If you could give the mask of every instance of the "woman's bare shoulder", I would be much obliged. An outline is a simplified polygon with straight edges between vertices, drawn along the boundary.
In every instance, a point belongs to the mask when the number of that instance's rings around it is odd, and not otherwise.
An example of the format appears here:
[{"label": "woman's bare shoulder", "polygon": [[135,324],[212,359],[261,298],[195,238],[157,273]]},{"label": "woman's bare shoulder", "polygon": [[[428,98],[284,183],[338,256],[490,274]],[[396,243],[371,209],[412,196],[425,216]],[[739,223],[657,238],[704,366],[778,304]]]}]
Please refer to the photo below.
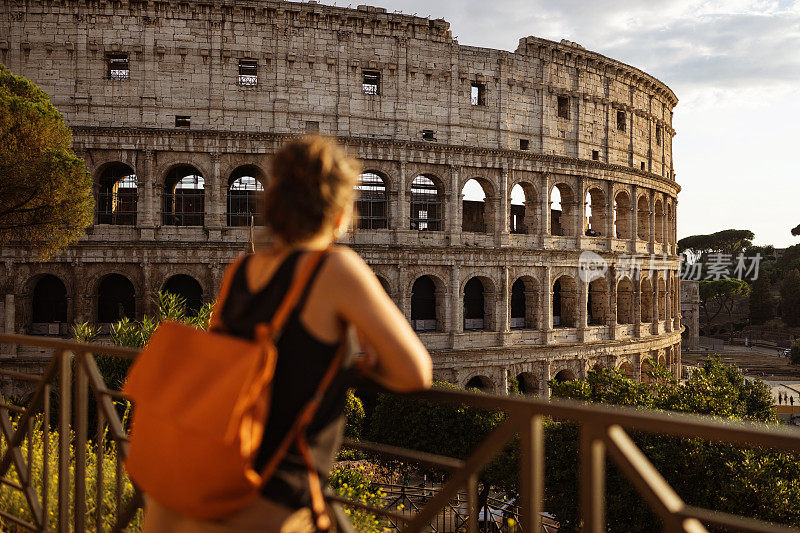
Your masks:
[{"label": "woman's bare shoulder", "polygon": [[339,276],[339,279],[344,280],[356,278],[373,274],[370,268],[356,252],[347,246],[341,245],[336,245],[331,247],[329,254],[331,254],[327,261],[329,265],[329,274]]}]

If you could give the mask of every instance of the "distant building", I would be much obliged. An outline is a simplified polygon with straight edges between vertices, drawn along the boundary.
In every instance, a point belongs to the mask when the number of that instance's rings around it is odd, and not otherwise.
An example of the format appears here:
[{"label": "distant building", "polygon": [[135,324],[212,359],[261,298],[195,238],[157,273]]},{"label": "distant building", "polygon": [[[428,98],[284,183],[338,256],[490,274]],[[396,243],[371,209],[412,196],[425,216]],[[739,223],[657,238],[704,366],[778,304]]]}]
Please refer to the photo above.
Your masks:
[{"label": "distant building", "polygon": [[680,285],[681,289],[681,300],[680,304],[681,310],[682,324],[684,328],[682,335],[682,344],[685,349],[695,349],[699,347],[699,322],[700,308],[699,281],[692,281],[682,280]]}]

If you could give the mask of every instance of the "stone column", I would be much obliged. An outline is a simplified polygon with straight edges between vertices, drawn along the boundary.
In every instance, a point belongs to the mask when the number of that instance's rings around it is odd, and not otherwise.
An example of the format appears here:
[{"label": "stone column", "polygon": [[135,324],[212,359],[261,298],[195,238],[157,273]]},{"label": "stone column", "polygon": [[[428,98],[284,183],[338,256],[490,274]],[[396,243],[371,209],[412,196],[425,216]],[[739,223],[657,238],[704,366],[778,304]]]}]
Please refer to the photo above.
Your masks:
[{"label": "stone column", "polygon": [[576,320],[576,326],[578,329],[578,338],[583,341],[588,327],[588,294],[589,284],[580,277],[582,276],[576,276],[576,287],[578,291],[577,299]]},{"label": "stone column", "polygon": [[631,239],[631,252],[636,253],[636,243],[638,239],[638,197],[637,199],[638,191],[638,187],[634,185],[630,188],[631,200]]},{"label": "stone column", "polygon": [[616,236],[614,222],[615,211],[614,208],[614,185],[613,181],[608,181],[606,189],[606,205],[605,209],[606,217],[606,224],[604,229],[607,245],[608,250],[613,250],[613,240]]},{"label": "stone column", "polygon": [[498,201],[495,215],[495,229],[496,241],[499,246],[507,245],[510,240],[509,234],[510,212],[509,172],[508,169],[501,169],[500,189],[496,192],[495,196]]},{"label": "stone column", "polygon": [[649,206],[649,224],[650,228],[649,243],[649,247],[650,253],[655,253],[655,194],[651,191],[648,196]]},{"label": "stone column", "polygon": [[405,317],[410,321],[411,314],[410,305],[410,299],[407,298],[408,289],[407,284],[408,284],[403,266],[399,266],[398,269],[398,284],[396,290],[396,304]]},{"label": "stone column", "polygon": [[461,242],[462,226],[463,195],[459,186],[460,176],[460,168],[456,166],[450,166],[450,193],[447,197],[447,207],[446,211],[448,214],[444,229],[448,232],[451,244],[458,244]]},{"label": "stone column", "polygon": [[450,300],[451,313],[450,317],[451,321],[451,337],[454,343],[454,336],[463,332],[463,306],[461,298],[460,283],[460,269],[458,265],[453,265],[451,270],[450,291]]},{"label": "stone column", "polygon": [[205,204],[205,226],[217,235],[210,239],[217,240],[221,239],[221,230],[225,225],[225,214],[227,210],[227,195],[222,195],[223,190],[227,189],[227,183],[220,174],[219,154],[212,154],[211,176],[205,176],[205,195],[206,199]]},{"label": "stone column", "polygon": [[641,271],[637,268],[633,278],[633,307],[635,330],[635,336],[640,336],[640,327],[642,322],[641,317],[642,302],[641,301]]},{"label": "stone column", "polygon": [[609,339],[616,339],[617,311],[617,290],[616,267],[610,266],[606,275],[606,278],[609,290],[608,291],[608,304],[607,323],[609,331]]},{"label": "stone column", "polygon": [[540,299],[540,308],[542,339],[543,343],[548,344],[553,342],[553,328],[552,289],[552,271],[550,266],[545,266],[542,278],[542,295]]},{"label": "stone column", "polygon": [[397,184],[397,214],[393,221],[394,225],[392,227],[397,231],[403,232],[410,230],[410,201],[408,193],[409,185],[407,181],[406,168],[406,163],[401,161],[399,167],[399,180]]},{"label": "stone column", "polygon": [[140,229],[140,238],[143,240],[151,240],[155,238],[154,232],[154,228],[157,224],[156,219],[160,211],[156,202],[155,194],[156,190],[154,186],[158,178],[155,174],[154,163],[154,154],[152,150],[146,150],[141,153],[140,162],[137,169],[137,180],[138,192],[140,196],[137,203],[137,224]]},{"label": "stone column", "polygon": [[674,330],[672,318],[673,313],[672,304],[672,300],[673,298],[670,290],[672,277],[672,271],[668,270],[664,270],[665,282],[665,315],[664,319],[665,323],[665,328],[668,333]]},{"label": "stone column", "polygon": [[574,218],[576,226],[575,231],[576,240],[575,241],[578,248],[582,248],[582,242],[585,236],[586,218],[586,204],[585,181],[584,177],[580,176],[577,181],[576,204],[577,211]]},{"label": "stone column", "polygon": [[551,208],[549,188],[549,177],[547,174],[543,174],[540,189],[541,196],[540,223],[537,227],[538,233],[544,237],[551,235]]},{"label": "stone column", "polygon": [[510,341],[509,337],[510,327],[510,274],[508,266],[503,266],[500,282],[501,286],[498,292],[499,296],[496,307],[497,311],[499,330],[501,336],[502,344],[507,345]]},{"label": "stone column", "polygon": [[[16,319],[15,298],[14,294],[5,294],[4,303],[5,308],[4,333],[8,333],[10,334],[15,333],[15,321]],[[17,353],[17,345],[13,344],[11,345],[6,345],[4,355],[8,357],[15,357]]]}]

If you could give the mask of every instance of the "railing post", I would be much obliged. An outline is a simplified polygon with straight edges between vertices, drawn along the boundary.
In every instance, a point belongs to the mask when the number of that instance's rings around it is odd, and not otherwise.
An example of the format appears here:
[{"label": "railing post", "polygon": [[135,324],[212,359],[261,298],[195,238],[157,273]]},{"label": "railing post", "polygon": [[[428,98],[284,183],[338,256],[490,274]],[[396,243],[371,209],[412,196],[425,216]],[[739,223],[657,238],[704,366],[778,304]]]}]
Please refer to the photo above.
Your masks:
[{"label": "railing post", "polygon": [[468,514],[467,531],[470,533],[478,533],[478,513],[477,490],[478,480],[477,475],[473,473],[469,478],[467,485],[467,498]]},{"label": "railing post", "polygon": [[75,402],[74,406],[75,432],[75,442],[74,511],[74,531],[79,532],[84,531],[86,527],[86,464],[88,429],[88,378],[82,360],[88,356],[84,351],[77,355],[75,367]]},{"label": "railing post", "polygon": [[70,462],[70,425],[71,403],[71,391],[72,381],[71,376],[72,352],[66,351],[60,351],[58,355],[59,359],[59,425],[58,476],[58,532],[68,533],[70,526],[69,522]]},{"label": "railing post", "polygon": [[541,415],[525,415],[526,422],[521,430],[520,473],[520,485],[522,530],[526,532],[533,532],[538,533],[541,529],[541,516],[544,487],[544,439],[543,420]]},{"label": "railing post", "polygon": [[587,533],[602,533],[606,532],[605,517],[605,445],[602,439],[602,434],[605,428],[599,424],[584,423],[580,426],[580,492],[581,516],[583,523],[583,531]]}]

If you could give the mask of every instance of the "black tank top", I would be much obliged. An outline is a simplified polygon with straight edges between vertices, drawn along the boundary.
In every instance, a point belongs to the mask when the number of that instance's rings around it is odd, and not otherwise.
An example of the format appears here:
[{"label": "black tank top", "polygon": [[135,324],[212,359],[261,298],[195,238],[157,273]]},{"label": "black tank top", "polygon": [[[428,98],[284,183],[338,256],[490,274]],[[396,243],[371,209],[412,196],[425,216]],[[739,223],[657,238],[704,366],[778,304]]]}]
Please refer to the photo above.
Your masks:
[{"label": "black tank top", "polygon": [[[325,260],[325,255],[313,272],[295,308],[289,316],[277,344],[278,355],[273,383],[271,403],[264,436],[255,460],[255,470],[261,470],[272,456],[301,410],[312,396],[339,348],[339,344],[331,344],[319,340],[304,327],[299,317],[314,281]],[[221,313],[221,320],[229,334],[253,340],[255,325],[269,321],[282,301],[290,285],[298,262],[304,251],[300,250],[292,253],[283,261],[265,287],[252,294],[247,287],[245,272],[247,264],[252,256],[245,258],[235,273]],[[351,383],[350,361],[346,360],[324,397],[322,404],[308,429],[307,438],[321,479],[326,480],[341,442],[344,426],[343,409],[347,390]],[[305,464],[296,449],[292,448],[262,491],[262,496],[293,508],[309,507],[311,501]]]}]

